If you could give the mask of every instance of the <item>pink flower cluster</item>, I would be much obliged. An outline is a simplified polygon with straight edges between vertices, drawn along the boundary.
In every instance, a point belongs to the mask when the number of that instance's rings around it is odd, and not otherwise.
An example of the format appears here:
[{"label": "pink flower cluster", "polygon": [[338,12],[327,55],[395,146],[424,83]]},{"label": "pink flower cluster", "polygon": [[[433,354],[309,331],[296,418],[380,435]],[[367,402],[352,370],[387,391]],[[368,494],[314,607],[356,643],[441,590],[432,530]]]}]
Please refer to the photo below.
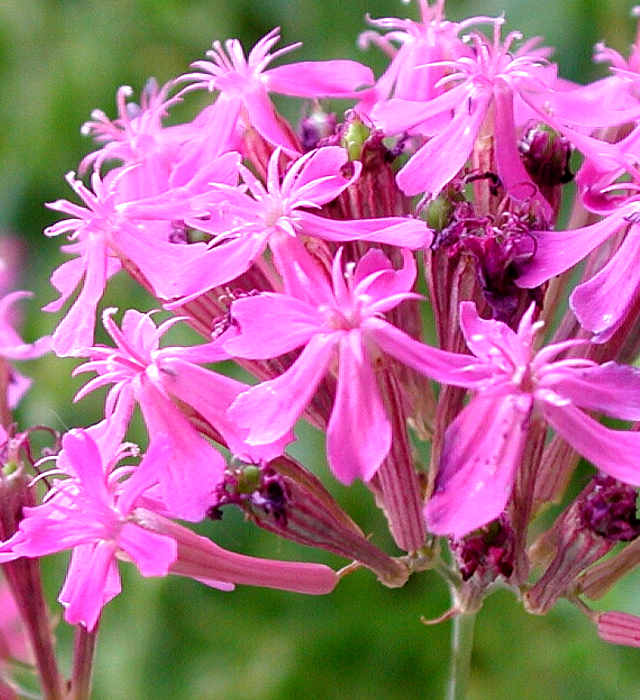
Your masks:
[{"label": "pink flower cluster", "polygon": [[[380,78],[353,60],[272,64],[297,46],[276,49],[278,29],[265,36],[247,55],[237,40],[218,43],[184,75],[161,88],[149,81],[136,105],[128,87],[118,91],[116,119],[97,111],[83,129],[100,145],[79,166],[89,185],[72,172],[66,178],[81,203],[59,200],[48,207],[69,216],[46,229],[46,236],[67,235],[63,251],[72,256],[51,277],[60,297],[44,309],[65,312],[51,339],[55,354],[85,359],[75,372],[95,372],[76,398],[108,385],[103,421],[65,434],[41,504],[25,507],[20,525],[0,546],[0,563],[72,548],[71,566],[60,597],[68,621],[94,629],[103,606],[121,590],[116,560],[132,561],[144,576],[185,575],[224,589],[247,582],[310,593],[330,592],[338,578],[327,566],[260,561],[225,551],[176,522],[219,517],[221,507],[234,502],[262,527],[360,560],[390,585],[401,585],[410,572],[434,566],[433,537],[449,536],[454,557],[450,578],[460,586],[456,612],[475,609],[497,578],[521,593],[532,585],[529,572],[575,554],[574,533],[590,532],[569,581],[550,579],[555,597],[589,595],[589,569],[621,529],[633,541],[640,532],[634,513],[616,508],[619,491],[640,485],[640,371],[631,364],[640,349],[640,90],[638,64],[600,46],[598,58],[612,63],[612,77],[583,87],[561,79],[547,49],[514,33],[502,38],[502,18],[475,17],[457,24],[444,19],[444,2],[419,1],[421,20],[381,19],[361,39],[384,48],[391,60]],[[311,474],[286,454],[299,418],[326,432],[326,457],[333,475],[346,485],[361,478],[372,491],[405,558],[395,559],[375,550]],[[558,520],[556,535],[532,544],[530,524],[546,504],[562,499],[580,456],[594,466],[594,478],[612,479],[595,504],[591,495]],[[114,346],[95,345],[94,330],[104,288],[113,275],[125,271],[156,299],[164,317],[125,309],[119,325],[113,308],[102,311],[102,322]],[[165,125],[170,108],[200,89],[212,93],[210,103],[189,124]],[[270,93],[313,100],[312,113],[295,129],[276,111]],[[572,152],[581,156],[571,230],[557,222]],[[149,447],[137,466],[129,461],[138,451],[124,441],[135,406],[139,407],[149,435]],[[164,333],[185,322],[202,335],[202,345],[160,347]],[[234,360],[256,378],[251,385],[225,375],[227,360]],[[352,100],[344,116],[319,106],[333,98]],[[10,359],[29,356],[2,338],[1,354]],[[528,607],[543,609],[534,585]],[[611,640],[615,615],[601,618]],[[600,421],[602,415],[627,423],[612,428]]]}]

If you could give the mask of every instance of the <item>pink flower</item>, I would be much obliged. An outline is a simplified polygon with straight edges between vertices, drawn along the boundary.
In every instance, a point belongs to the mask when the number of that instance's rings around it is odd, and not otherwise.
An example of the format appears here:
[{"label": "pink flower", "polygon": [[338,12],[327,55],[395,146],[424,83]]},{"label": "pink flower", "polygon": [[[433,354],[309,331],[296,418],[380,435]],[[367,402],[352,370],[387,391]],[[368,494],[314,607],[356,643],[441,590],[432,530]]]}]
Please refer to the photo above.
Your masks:
[{"label": "pink flower", "polygon": [[170,174],[161,178],[140,177],[148,189],[140,199],[129,200],[133,190],[139,193],[139,182],[134,186],[127,179],[138,166],[112,170],[103,180],[97,171],[91,177],[92,191],[70,172],[66,180],[84,203],[84,207],[63,199],[48,204],[49,208],[65,213],[71,217],[46,228],[44,233],[49,236],[67,234],[72,244],[61,247],[64,252],[79,256],[64,263],[54,271],[50,280],[61,296],[44,307],[45,311],[58,312],[79,285],[80,292],[53,334],[53,348],[57,355],[76,355],[93,344],[96,311],[108,279],[122,267],[122,258],[133,262],[159,297],[166,297],[169,292],[169,281],[175,277],[177,269],[202,253],[201,245],[173,244],[170,240],[176,221],[197,216],[211,216],[215,204],[201,204],[202,192],[210,189],[209,182],[236,182],[239,154],[229,153],[213,160],[204,168],[198,169],[189,155],[175,162]]},{"label": "pink flower", "polygon": [[[639,110],[616,110],[591,102],[588,95],[573,91],[558,81],[555,67],[546,60],[547,50],[534,48],[536,41],[527,42],[515,52],[511,46],[521,36],[514,31],[502,43],[498,32],[503,19],[495,19],[493,42],[478,33],[470,34],[472,54],[435,62],[414,70],[438,67],[448,68],[452,71],[438,83],[439,88],[454,85],[431,99],[420,101],[395,98],[376,106],[371,115],[387,133],[418,133],[431,137],[411,158],[398,174],[398,184],[408,196],[424,192],[434,197],[460,171],[470,157],[480,130],[491,115],[497,173],[507,192],[518,199],[533,198],[547,211],[548,206],[524,168],[517,147],[520,127],[529,119],[543,122],[566,136],[586,154],[615,153],[615,148],[580,134],[581,130],[626,121]],[[450,116],[448,124],[434,132],[432,127],[434,119]]]},{"label": "pink flower", "polygon": [[[81,133],[92,136],[103,147],[84,157],[79,170],[84,173],[89,163],[99,170],[105,160],[118,160],[124,166],[136,165],[136,176],[141,180],[146,180],[140,193],[131,192],[131,199],[137,198],[155,189],[153,183],[168,179],[180,142],[178,135],[183,131],[182,127],[163,127],[163,119],[167,116],[169,107],[179,101],[179,97],[168,98],[168,93],[174,83],[168,83],[160,89],[154,80],[150,80],[142,91],[140,105],[127,101],[134,91],[128,86],[119,87],[116,98],[118,117],[112,121],[100,110],[96,110],[91,114],[92,119],[83,125]],[[163,181],[159,190],[165,189]]]},{"label": "pink flower", "polygon": [[[223,215],[211,221],[189,218],[187,224],[215,235],[208,249],[179,270],[174,283],[174,297],[180,297],[179,304],[238,277],[256,261],[270,242],[277,267],[280,257],[278,246],[272,246],[279,238],[305,235],[331,241],[365,240],[418,248],[429,244],[431,232],[422,220],[396,217],[342,221],[326,218],[305,210],[320,208],[337,197],[357,179],[361,169],[360,162],[350,163],[344,148],[327,146],[308,153],[292,163],[283,177],[280,172],[281,149],[276,149],[269,160],[266,187],[244,166],[237,166],[245,183],[241,188],[226,184],[212,185],[212,192],[219,202],[215,208]],[[354,171],[349,177],[342,173],[348,164]]]},{"label": "pink flower", "polygon": [[[371,44],[375,45],[391,58],[390,64],[373,88],[366,91],[357,109],[368,112],[376,102],[382,102],[392,97],[424,103],[445,91],[440,81],[448,72],[440,62],[447,59],[456,59],[464,55],[471,55],[471,50],[458,36],[465,27],[488,19],[484,18],[471,18],[460,23],[448,22],[444,17],[444,1],[439,0],[430,8],[426,0],[420,1],[421,22],[395,18],[368,19],[369,24],[389,32],[381,36],[375,31],[368,31],[361,34],[358,43],[361,48],[366,48]],[[449,120],[446,116],[438,121],[443,124]],[[437,120],[430,126],[437,126]]]},{"label": "pink flower", "polygon": [[94,371],[98,374],[77,393],[76,401],[99,387],[114,384],[107,396],[105,412],[108,429],[121,441],[131,418],[134,400],[139,404],[151,438],[158,434],[167,434],[173,452],[158,478],[163,499],[173,516],[193,521],[202,520],[210,504],[215,488],[221,479],[225,466],[224,458],[202,437],[172,400],[172,395],[191,406],[221,434],[234,454],[249,460],[271,459],[280,455],[292,435],[286,434],[282,440],[257,447],[248,446],[243,438],[247,431],[237,430],[226,414],[226,409],[247,386],[239,382],[200,367],[195,363],[227,359],[226,353],[211,344],[189,348],[170,347],[159,349],[159,341],[163,334],[180,319],[172,318],[157,327],[148,315],[132,310],[125,312],[121,330],[112,319],[115,309],[104,311],[103,320],[105,328],[116,344],[116,348],[96,346],[88,350],[91,360],[76,369],[76,373]]},{"label": "pink flower", "polygon": [[62,251],[79,256],[64,263],[54,271],[50,281],[60,293],[59,299],[45,306],[43,310],[54,312],[59,311],[82,281],[82,288],[80,293],[54,332],[52,346],[55,353],[62,356],[76,354],[80,348],[92,346],[97,305],[103,294],[108,279],[120,269],[121,263],[108,248],[108,234],[116,225],[122,225],[118,218],[115,206],[115,192],[104,184],[96,172],[92,178],[93,193],[80,181],[75,179],[75,173],[67,174],[67,181],[87,207],[83,207],[66,200],[58,200],[48,204],[49,208],[69,214],[72,218],[61,221],[45,229],[45,236],[56,236],[64,233],[70,235],[71,244],[62,247]]},{"label": "pink flower", "polygon": [[124,556],[134,562],[143,576],[165,576],[177,556],[176,543],[169,537],[151,532],[137,525],[133,513],[137,498],[155,482],[170,453],[168,442],[161,438],[155,441],[138,467],[128,479],[121,481],[125,472],[113,469],[118,459],[129,454],[125,450],[114,456],[109,464],[104,464],[96,444],[84,430],[72,430],[63,437],[63,453],[71,466],[73,476],[64,480],[56,480],[44,503],[36,507],[24,509],[24,517],[16,534],[0,546],[0,562],[23,556],[38,557],[73,548],[69,571],[59,599],[66,608],[65,619],[71,624],[81,623],[92,631],[104,605],[120,592],[121,587],[116,558]]},{"label": "pink flower", "polygon": [[304,62],[285,65],[267,70],[267,66],[275,59],[297,48],[300,44],[291,45],[270,53],[271,49],[280,39],[278,27],[260,40],[246,57],[239,41],[235,39],[227,40],[224,46],[216,40],[207,55],[211,60],[198,61],[191,65],[202,72],[186,73],[180,80],[196,80],[195,84],[188,89],[203,88],[220,93],[208,116],[216,126],[231,138],[241,117],[246,120],[245,128],[251,126],[269,142],[291,153],[298,153],[299,147],[280,123],[268,93],[273,92],[292,96],[314,98],[328,97],[343,98],[355,97],[357,88],[373,82],[373,75],[370,69],[354,61],[336,60],[321,62]]},{"label": "pink flower", "polygon": [[480,319],[473,303],[464,301],[460,306],[461,325],[469,348],[476,358],[459,376],[467,375],[466,385],[476,391],[476,395],[446,430],[435,490],[425,509],[427,524],[434,533],[460,537],[498,517],[505,508],[527,437],[529,423],[533,410],[540,411],[547,421],[573,448],[605,473],[631,485],[640,485],[640,468],[638,464],[640,433],[606,428],[579,409],[597,411],[624,420],[640,420],[640,370],[610,362],[600,366],[587,359],[554,359],[566,349],[581,342],[573,340],[548,346],[534,354],[534,338],[541,325],[532,321],[534,309],[533,303],[515,332],[502,322]]},{"label": "pink flower", "polygon": [[223,458],[195,429],[168,396],[154,375],[154,361],[160,337],[179,319],[171,319],[157,328],[148,316],[132,310],[125,312],[121,331],[111,317],[116,309],[107,309],[102,318],[106,330],[117,344],[116,348],[94,347],[89,350],[90,361],[77,368],[76,372],[96,371],[98,375],[84,386],[76,396],[76,401],[102,385],[114,384],[107,396],[105,414],[111,431],[115,431],[118,440],[122,439],[132,415],[134,400],[140,405],[151,439],[158,434],[167,434],[172,451],[164,469],[157,475],[165,503],[175,517],[196,521],[203,519],[209,505],[212,492],[222,476],[225,465]]},{"label": "pink flower", "polygon": [[275,440],[289,431],[308,403],[333,362],[338,361],[336,396],[327,431],[327,451],[329,464],[337,478],[347,484],[357,477],[367,480],[373,476],[390,448],[391,427],[377,387],[375,366],[385,353],[432,377],[445,381],[458,369],[467,365],[470,357],[440,351],[418,342],[384,320],[383,315],[406,299],[418,297],[411,291],[416,275],[416,266],[410,251],[403,249],[403,267],[396,271],[381,250],[371,249],[354,266],[350,264],[343,271],[341,250],[333,260],[332,287],[317,267],[300,251],[285,272],[286,294],[266,293],[235,300],[231,308],[232,322],[239,327],[239,334],[226,340],[222,335],[223,347],[230,355],[254,359],[271,358],[303,346],[301,354],[291,367],[280,376],[250,389],[239,396],[229,409],[230,416],[249,431],[247,443],[258,444]]},{"label": "pink flower", "polygon": [[222,590],[232,590],[235,583],[258,585],[312,594],[326,594],[335,587],[338,577],[330,568],[322,565],[257,559],[227,551],[145,506],[154,501],[146,497],[156,483],[171,453],[171,447],[165,435],[156,436],[138,467],[115,467],[121,458],[132,455],[131,449],[122,447],[105,459],[103,452],[86,430],[72,430],[63,437],[57,468],[46,473],[51,476],[64,474],[68,478],[55,480],[42,505],[24,509],[24,517],[16,534],[0,545],[0,563],[23,557],[38,557],[73,548],[69,570],[58,600],[66,607],[65,618],[70,624],[81,624],[91,630],[95,627],[103,607],[122,590],[117,559],[133,562],[143,576],[165,576],[169,573],[190,577]]}]

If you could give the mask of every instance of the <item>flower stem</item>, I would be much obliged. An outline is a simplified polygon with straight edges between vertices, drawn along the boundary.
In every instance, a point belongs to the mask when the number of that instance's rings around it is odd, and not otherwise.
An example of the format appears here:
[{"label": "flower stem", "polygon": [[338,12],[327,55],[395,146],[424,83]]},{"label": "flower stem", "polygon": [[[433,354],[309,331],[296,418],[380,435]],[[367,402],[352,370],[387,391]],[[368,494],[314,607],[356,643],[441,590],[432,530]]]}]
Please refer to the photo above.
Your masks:
[{"label": "flower stem", "polygon": [[77,625],[75,630],[74,645],[73,674],[71,684],[70,700],[89,700],[91,692],[91,684],[93,668],[93,663],[98,630],[97,625],[91,633],[83,625]]},{"label": "flower stem", "polygon": [[55,645],[49,613],[43,593],[39,561],[35,559],[20,558],[14,561],[5,563],[2,568],[15,600],[28,635],[33,652],[43,700],[61,700],[65,699],[64,684],[58,668],[55,652]]},{"label": "flower stem", "polygon": [[453,617],[452,623],[451,652],[449,674],[446,696],[447,700],[466,700],[466,694],[472,654],[476,614],[477,613],[461,613]]}]

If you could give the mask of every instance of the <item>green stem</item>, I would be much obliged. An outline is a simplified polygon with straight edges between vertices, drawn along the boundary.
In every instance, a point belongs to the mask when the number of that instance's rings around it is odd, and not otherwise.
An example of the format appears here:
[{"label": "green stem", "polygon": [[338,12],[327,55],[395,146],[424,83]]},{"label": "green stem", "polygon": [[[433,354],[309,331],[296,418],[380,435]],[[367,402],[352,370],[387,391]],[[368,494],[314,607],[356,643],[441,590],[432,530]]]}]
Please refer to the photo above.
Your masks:
[{"label": "green stem", "polygon": [[452,623],[451,650],[450,665],[446,700],[466,700],[467,686],[469,675],[473,645],[476,613],[460,613],[453,618]]}]

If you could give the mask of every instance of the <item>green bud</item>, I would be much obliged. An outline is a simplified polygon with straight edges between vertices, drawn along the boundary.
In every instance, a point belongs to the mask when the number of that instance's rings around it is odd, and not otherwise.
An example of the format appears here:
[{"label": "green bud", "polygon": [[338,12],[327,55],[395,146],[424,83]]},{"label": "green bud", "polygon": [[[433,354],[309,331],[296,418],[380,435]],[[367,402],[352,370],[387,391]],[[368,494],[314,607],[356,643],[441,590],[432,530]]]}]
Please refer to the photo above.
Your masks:
[{"label": "green bud", "polygon": [[364,144],[370,135],[371,130],[367,127],[359,120],[353,120],[348,126],[342,138],[342,146],[346,149],[350,160],[360,160]]},{"label": "green bud", "polygon": [[441,231],[449,222],[453,211],[453,207],[450,199],[445,196],[440,195],[431,202],[427,209],[426,224],[432,229],[436,231]]},{"label": "green bud", "polygon": [[237,493],[242,494],[254,493],[260,486],[260,471],[257,465],[250,464],[240,466],[236,472],[237,484]]},{"label": "green bud", "polygon": [[188,242],[190,243],[205,242],[209,242],[214,237],[207,233],[193,228],[189,228],[187,234]]}]

